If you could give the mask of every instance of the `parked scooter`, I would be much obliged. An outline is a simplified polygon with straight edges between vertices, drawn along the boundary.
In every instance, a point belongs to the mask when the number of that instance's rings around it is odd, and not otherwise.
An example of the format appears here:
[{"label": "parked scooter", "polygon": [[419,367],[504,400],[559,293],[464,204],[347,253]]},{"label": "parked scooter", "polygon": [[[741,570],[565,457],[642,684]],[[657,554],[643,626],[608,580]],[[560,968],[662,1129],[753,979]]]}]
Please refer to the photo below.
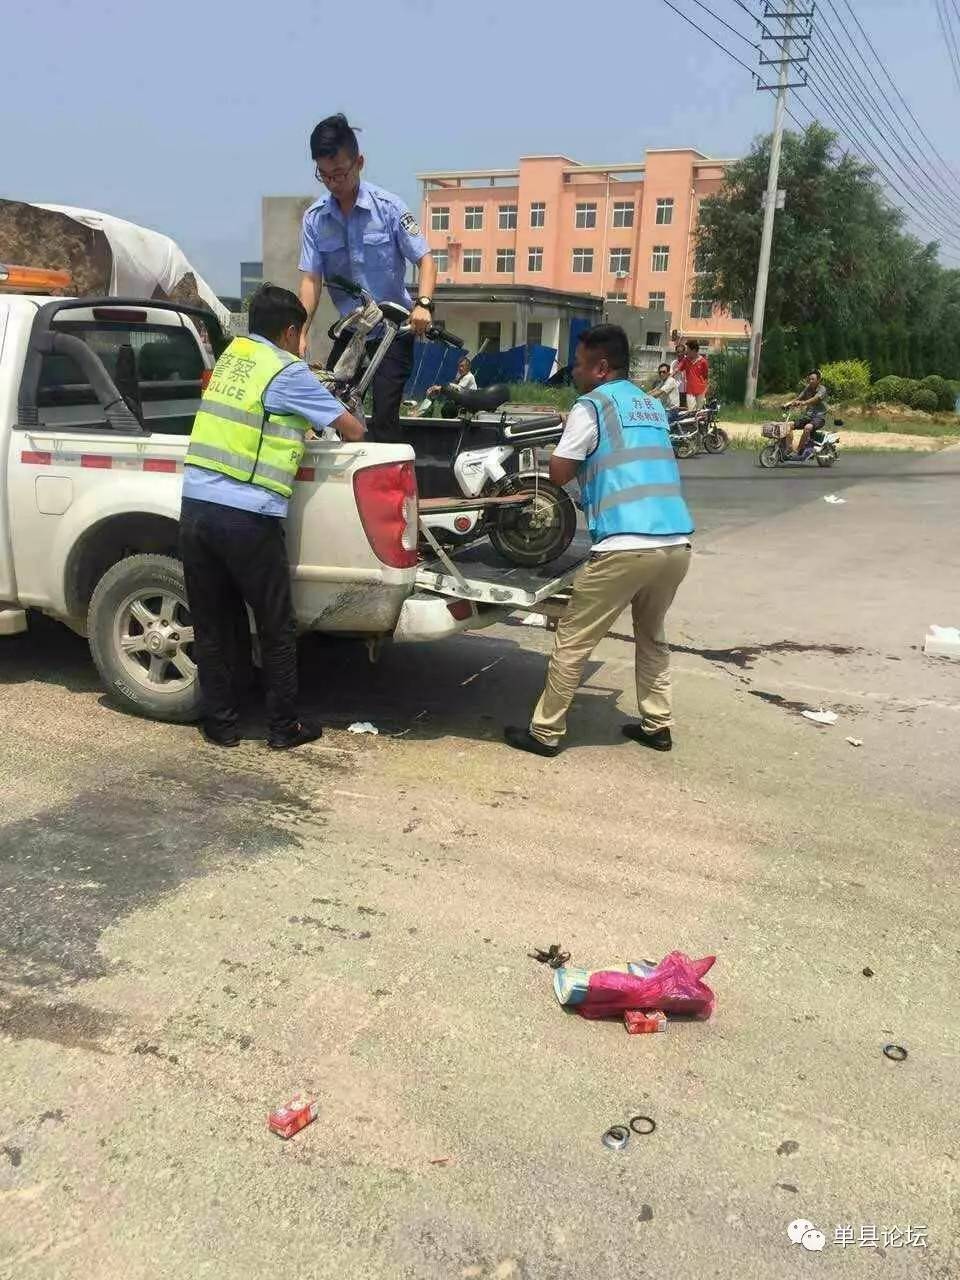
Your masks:
[{"label": "parked scooter", "polygon": [[[783,420],[763,423],[762,434],[766,441],[759,451],[758,462],[761,467],[771,469],[781,465],[801,465],[814,460],[818,466],[829,468],[838,460],[839,433],[827,430],[825,414],[814,420],[815,424],[807,450],[801,458],[790,452],[791,433],[796,428],[789,406],[783,406]],[[843,427],[843,420],[836,418],[832,421],[835,427]]]},{"label": "parked scooter", "polygon": [[681,410],[676,413],[669,427],[675,455],[679,458],[690,458],[702,451],[714,454],[722,453],[729,446],[729,437],[726,431],[718,426],[720,402],[713,398],[700,410]]},{"label": "parked scooter", "polygon": [[[511,562],[524,567],[537,567],[561,556],[576,534],[577,512],[566,490],[554,485],[536,464],[536,450],[560,440],[563,419],[557,413],[520,418],[494,412],[510,397],[506,386],[499,385],[471,392],[448,387],[445,398],[458,408],[459,429],[444,428],[450,439],[450,496],[419,498],[420,526],[438,543],[453,546],[470,543],[486,535],[497,551]],[[348,337],[347,345],[332,371],[317,371],[332,393],[354,413],[362,417],[362,399],[380,364],[398,334],[409,331],[409,312],[397,303],[375,302],[369,294],[353,283],[334,276],[329,283],[358,300],[357,308],[330,328],[330,338]],[[496,443],[482,448],[465,448],[472,428],[482,425],[496,428]],[[426,337],[460,349],[464,346],[462,339],[435,325],[428,329]],[[372,354],[366,352],[371,333],[383,327]]]}]

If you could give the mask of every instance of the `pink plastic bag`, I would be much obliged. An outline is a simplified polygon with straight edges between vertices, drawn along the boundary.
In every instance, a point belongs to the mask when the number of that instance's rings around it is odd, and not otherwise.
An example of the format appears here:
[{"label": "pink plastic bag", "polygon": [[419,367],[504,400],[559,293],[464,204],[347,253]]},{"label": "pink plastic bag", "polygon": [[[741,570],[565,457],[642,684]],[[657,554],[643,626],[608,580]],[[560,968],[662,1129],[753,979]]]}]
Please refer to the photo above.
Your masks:
[{"label": "pink plastic bag", "polygon": [[695,961],[680,951],[670,953],[646,976],[610,970],[591,972],[585,992],[580,985],[564,996],[563,970],[557,970],[554,985],[561,1004],[571,1004],[581,1016],[591,1019],[620,1016],[626,1011],[658,1009],[668,1013],[708,1019],[714,1010],[715,994],[701,979],[715,963],[716,956],[707,956]]}]

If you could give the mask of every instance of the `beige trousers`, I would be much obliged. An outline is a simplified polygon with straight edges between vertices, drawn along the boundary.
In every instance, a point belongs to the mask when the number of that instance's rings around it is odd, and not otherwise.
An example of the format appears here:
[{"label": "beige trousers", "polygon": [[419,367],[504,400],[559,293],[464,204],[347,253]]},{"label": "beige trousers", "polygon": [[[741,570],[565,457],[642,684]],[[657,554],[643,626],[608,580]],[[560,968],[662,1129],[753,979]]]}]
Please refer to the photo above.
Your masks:
[{"label": "beige trousers", "polygon": [[556,745],[566,731],[566,717],[590,655],[628,604],[632,604],[635,651],[636,694],[642,727],[648,733],[672,726],[672,713],[669,652],[664,633],[664,618],[688,570],[691,556],[689,544],[649,550],[628,550],[594,554],[574,578],[571,601],[559,624],[544,689],[530,723],[530,733],[546,745]]}]

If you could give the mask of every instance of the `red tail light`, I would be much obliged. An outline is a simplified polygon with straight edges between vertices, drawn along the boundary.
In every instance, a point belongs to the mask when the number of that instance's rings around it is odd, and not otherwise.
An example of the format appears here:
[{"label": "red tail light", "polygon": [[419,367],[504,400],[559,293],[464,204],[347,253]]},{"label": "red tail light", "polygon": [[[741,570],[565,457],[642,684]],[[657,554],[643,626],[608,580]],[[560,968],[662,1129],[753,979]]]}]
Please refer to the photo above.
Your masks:
[{"label": "red tail light", "polygon": [[355,498],[363,528],[374,552],[383,563],[395,568],[408,568],[417,564],[417,491],[414,464],[410,462],[381,464],[357,470],[353,479]]},{"label": "red tail light", "polygon": [[202,391],[206,390],[212,375],[212,369],[205,369],[201,372],[200,381],[201,392]]}]

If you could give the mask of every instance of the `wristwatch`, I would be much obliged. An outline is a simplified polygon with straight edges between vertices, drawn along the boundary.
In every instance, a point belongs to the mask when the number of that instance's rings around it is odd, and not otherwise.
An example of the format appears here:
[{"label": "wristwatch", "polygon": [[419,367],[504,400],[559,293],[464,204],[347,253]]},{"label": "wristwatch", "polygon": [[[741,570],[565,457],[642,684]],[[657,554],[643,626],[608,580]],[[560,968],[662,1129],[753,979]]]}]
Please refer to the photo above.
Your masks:
[{"label": "wristwatch", "polygon": [[416,302],[416,306],[424,308],[432,314],[434,310],[434,303],[431,297],[425,295],[417,297]]}]

